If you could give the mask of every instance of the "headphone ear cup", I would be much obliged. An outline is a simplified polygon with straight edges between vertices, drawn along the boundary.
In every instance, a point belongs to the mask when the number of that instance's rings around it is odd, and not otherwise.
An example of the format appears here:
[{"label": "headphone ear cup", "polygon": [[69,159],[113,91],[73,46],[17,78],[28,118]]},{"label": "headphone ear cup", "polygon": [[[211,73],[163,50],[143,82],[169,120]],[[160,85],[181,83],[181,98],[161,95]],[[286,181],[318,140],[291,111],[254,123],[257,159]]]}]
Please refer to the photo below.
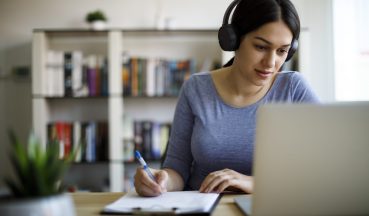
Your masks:
[{"label": "headphone ear cup", "polygon": [[289,51],[287,57],[285,61],[287,62],[288,61],[292,58],[294,54],[297,50],[298,46],[298,41],[294,39],[293,40],[290,50],[289,48]]},{"label": "headphone ear cup", "polygon": [[234,51],[238,49],[239,45],[239,40],[238,35],[235,29],[232,25],[233,24],[225,24],[219,29],[218,34],[218,38],[220,46],[224,51]]}]

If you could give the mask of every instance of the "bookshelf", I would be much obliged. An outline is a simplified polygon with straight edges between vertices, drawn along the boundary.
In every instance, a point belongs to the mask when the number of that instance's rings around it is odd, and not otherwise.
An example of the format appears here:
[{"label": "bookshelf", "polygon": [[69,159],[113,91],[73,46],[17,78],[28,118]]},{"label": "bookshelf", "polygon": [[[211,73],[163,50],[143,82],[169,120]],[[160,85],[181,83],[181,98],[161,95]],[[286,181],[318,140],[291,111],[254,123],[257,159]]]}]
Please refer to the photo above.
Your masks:
[{"label": "bookshelf", "polygon": [[[33,128],[46,150],[49,133],[48,125],[58,122],[107,122],[107,142],[103,143],[107,151],[107,158],[103,160],[82,161],[72,165],[72,175],[68,177],[67,182],[88,181],[85,185],[94,184],[100,185],[91,190],[103,190],[107,187],[109,191],[120,191],[127,190],[127,179],[131,179],[137,163],[125,162],[127,158],[127,143],[134,138],[133,132],[128,130],[124,120],[127,116],[136,121],[171,122],[172,120],[177,99],[177,94],[163,94],[155,93],[149,94],[143,93],[137,96],[127,93],[123,85],[124,56],[149,60],[158,58],[177,62],[191,59],[192,71],[210,70],[214,62],[223,63],[226,54],[219,49],[217,38],[217,30],[186,29],[180,30],[132,29],[111,29],[103,31],[95,31],[80,29],[38,29],[33,31],[32,78]],[[100,71],[106,70],[107,74],[106,84],[107,92],[102,91],[104,84],[102,80],[99,93],[91,95],[92,90],[88,84],[88,93],[82,91],[78,92],[71,86],[73,94],[66,95],[68,78],[65,71],[58,71],[58,64],[51,60],[52,53],[73,53],[77,51],[85,56],[98,56],[94,59],[101,59],[97,65],[103,65]],[[54,86],[65,87],[61,92]],[[85,60],[86,66],[90,60]],[[65,79],[61,82],[58,78]],[[99,78],[103,80],[103,75]]]}]

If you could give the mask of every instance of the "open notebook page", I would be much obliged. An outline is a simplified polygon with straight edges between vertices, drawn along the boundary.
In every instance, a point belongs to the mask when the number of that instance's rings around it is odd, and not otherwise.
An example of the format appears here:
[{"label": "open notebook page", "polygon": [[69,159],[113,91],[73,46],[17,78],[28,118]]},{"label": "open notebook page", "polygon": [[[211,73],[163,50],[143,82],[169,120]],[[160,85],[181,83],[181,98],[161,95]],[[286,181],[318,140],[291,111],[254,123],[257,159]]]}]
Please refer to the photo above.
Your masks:
[{"label": "open notebook page", "polygon": [[119,199],[112,203],[108,205],[104,208],[103,212],[131,213],[138,209],[141,211],[154,211],[175,211],[176,213],[195,212],[210,212],[213,206],[217,200],[219,194],[213,193],[201,193],[197,191],[189,191],[167,192],[159,196],[155,197],[142,197],[138,195],[135,191],[131,191]]}]

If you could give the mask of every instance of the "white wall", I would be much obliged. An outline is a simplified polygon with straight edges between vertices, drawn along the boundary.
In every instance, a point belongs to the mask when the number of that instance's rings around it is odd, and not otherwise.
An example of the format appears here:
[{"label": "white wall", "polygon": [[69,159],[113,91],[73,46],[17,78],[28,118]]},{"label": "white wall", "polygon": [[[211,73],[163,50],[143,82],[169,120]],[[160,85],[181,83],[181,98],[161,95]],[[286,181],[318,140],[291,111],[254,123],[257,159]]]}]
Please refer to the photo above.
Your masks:
[{"label": "white wall", "polygon": [[[324,102],[333,101],[335,100],[335,94],[334,92],[335,88],[334,63],[333,40],[333,25],[332,16],[333,12],[332,5],[332,0],[294,0],[297,8],[300,14],[302,27],[306,28],[308,32],[308,36],[309,50],[307,59],[309,59],[308,71],[306,71],[307,78],[313,88]],[[304,41],[301,41],[302,44]]]},{"label": "white wall", "polygon": [[[18,135],[20,140],[24,143],[27,139],[30,131],[32,114],[31,113],[31,83],[30,78],[23,79],[7,75],[0,78],[0,152],[0,179],[7,173],[11,173],[8,160],[10,148],[7,131],[9,129],[13,129]],[[9,71],[11,65],[17,66],[30,65],[31,59],[31,49],[30,44],[26,45],[21,45],[10,50],[8,50],[3,58],[4,71]],[[2,183],[0,180],[0,186]]]},{"label": "white wall", "polygon": [[8,129],[12,129],[16,132],[20,139],[24,144],[27,139],[31,126],[31,85],[29,81],[15,80],[11,78],[5,79],[0,79],[0,101],[1,105],[0,112],[1,112],[0,119],[1,124],[0,137],[0,178],[2,178],[4,173],[10,173],[9,161],[8,160],[10,148],[7,131]]},{"label": "white wall", "polygon": [[[107,14],[109,21],[109,27],[118,28],[151,28],[157,25],[158,10],[165,17],[174,17],[177,28],[218,28],[221,23],[225,9],[232,0],[103,0],[66,0],[62,1],[50,0],[34,0],[30,1],[20,0],[0,0],[0,27],[1,31],[0,42],[0,66],[3,74],[9,72],[14,66],[31,65],[31,40],[32,30],[36,28],[85,28],[84,17],[87,12],[96,9],[101,9]],[[332,30],[331,11],[331,0],[293,0],[300,14],[302,26],[309,29],[311,51],[308,55],[311,63],[308,73],[308,79],[320,97],[325,101],[333,100],[334,95],[333,56],[331,35]],[[12,124],[22,137],[27,137],[31,122],[31,81],[14,82],[12,79],[0,80],[0,152],[5,152],[7,141],[5,134],[6,126]],[[2,168],[5,160],[4,155],[0,155],[0,178],[7,169]]]},{"label": "white wall", "polygon": [[0,49],[22,42],[29,42],[32,30],[35,28],[72,28],[87,27],[84,22],[84,18],[87,13],[92,10],[99,9],[103,10],[108,16],[110,27],[126,28],[155,27],[157,12],[161,11],[163,16],[170,17],[175,17],[177,25],[183,28],[217,28],[221,22],[223,13],[226,7],[231,0],[130,0],[68,0],[61,1],[45,0],[34,0],[30,1],[18,0],[0,0],[0,12],[1,16],[0,23],[0,29],[2,30],[0,42]]}]

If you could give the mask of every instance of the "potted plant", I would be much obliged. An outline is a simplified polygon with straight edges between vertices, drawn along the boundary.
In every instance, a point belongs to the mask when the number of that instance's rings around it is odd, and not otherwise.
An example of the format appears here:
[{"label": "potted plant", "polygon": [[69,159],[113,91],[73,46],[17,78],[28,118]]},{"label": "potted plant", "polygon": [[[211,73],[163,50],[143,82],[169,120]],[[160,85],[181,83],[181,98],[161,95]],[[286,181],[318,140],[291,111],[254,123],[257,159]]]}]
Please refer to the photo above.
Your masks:
[{"label": "potted plant", "polygon": [[96,10],[88,13],[85,18],[86,22],[90,24],[90,27],[94,30],[104,30],[106,27],[107,18],[104,13],[100,10]]},{"label": "potted plant", "polygon": [[8,132],[12,146],[12,151],[10,155],[12,165],[15,172],[15,179],[5,178],[5,183],[13,194],[0,199],[0,215],[4,216],[7,215],[57,215],[76,215],[72,198],[61,190],[61,180],[74,156],[75,152],[63,159],[59,159],[59,143],[55,141],[49,143],[46,150],[42,149],[40,142],[36,138],[34,134],[30,136],[27,147],[21,144],[13,132]]}]

